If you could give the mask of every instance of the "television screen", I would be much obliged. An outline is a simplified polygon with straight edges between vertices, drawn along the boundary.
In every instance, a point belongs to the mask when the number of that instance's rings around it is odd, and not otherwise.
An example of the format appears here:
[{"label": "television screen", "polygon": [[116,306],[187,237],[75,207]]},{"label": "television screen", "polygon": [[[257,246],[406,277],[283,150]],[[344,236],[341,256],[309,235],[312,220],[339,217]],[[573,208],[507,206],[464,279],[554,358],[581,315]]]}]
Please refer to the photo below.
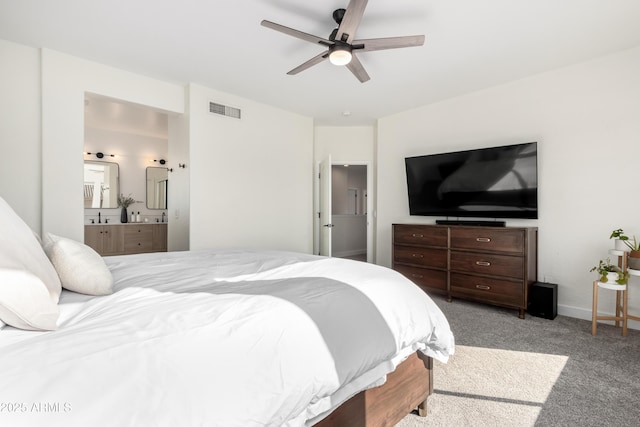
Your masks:
[{"label": "television screen", "polygon": [[405,158],[410,215],[496,218],[523,218],[534,219],[538,218],[537,200],[537,142],[454,152]]}]

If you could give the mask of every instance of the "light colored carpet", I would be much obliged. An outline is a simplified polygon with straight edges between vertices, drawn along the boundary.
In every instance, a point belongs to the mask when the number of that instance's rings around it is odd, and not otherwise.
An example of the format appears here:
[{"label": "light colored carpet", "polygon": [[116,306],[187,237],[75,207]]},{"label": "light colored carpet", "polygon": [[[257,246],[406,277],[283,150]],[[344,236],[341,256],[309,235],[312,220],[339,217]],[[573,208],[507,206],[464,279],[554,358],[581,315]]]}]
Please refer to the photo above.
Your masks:
[{"label": "light colored carpet", "polygon": [[621,337],[621,330],[608,325],[599,324],[597,337],[591,336],[591,322],[559,316],[554,321],[527,315],[524,320],[518,318],[516,311],[457,300],[450,303],[439,297],[433,298],[447,316],[456,338],[456,353],[447,364],[434,362],[434,393],[429,399],[428,416],[423,418],[412,414],[404,418],[396,427],[454,426],[640,426],[640,331],[630,330],[627,337]]}]

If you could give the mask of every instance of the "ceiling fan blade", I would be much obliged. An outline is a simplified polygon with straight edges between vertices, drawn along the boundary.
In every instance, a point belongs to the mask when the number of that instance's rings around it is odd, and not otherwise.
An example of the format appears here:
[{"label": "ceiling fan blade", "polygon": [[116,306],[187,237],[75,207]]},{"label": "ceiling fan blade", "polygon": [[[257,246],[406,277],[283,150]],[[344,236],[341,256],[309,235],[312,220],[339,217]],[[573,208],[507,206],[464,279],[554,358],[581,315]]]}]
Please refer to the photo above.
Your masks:
[{"label": "ceiling fan blade", "polygon": [[335,39],[343,42],[351,44],[361,20],[368,1],[369,0],[351,0],[348,6],[340,24]]},{"label": "ceiling fan blade", "polygon": [[[390,49],[412,47],[420,46],[424,45],[425,35],[418,35],[416,36],[407,36],[384,38],[357,40],[353,42],[353,47],[360,52],[372,51]],[[359,48],[360,44],[364,46],[363,48]]]},{"label": "ceiling fan blade", "polygon": [[300,39],[311,42],[311,43],[323,45],[328,47],[333,45],[334,43],[329,40],[322,38],[306,33],[281,25],[267,20],[264,20],[260,22],[262,26],[269,28]]},{"label": "ceiling fan blade", "polygon": [[352,58],[350,62],[346,66],[358,79],[362,83],[366,82],[366,81],[370,80],[370,77],[364,68],[362,64],[354,54],[352,54]]},{"label": "ceiling fan blade", "polygon": [[328,58],[328,51],[326,51],[312,58],[304,63],[293,69],[286,74],[290,75],[294,75],[311,67],[318,64]]}]

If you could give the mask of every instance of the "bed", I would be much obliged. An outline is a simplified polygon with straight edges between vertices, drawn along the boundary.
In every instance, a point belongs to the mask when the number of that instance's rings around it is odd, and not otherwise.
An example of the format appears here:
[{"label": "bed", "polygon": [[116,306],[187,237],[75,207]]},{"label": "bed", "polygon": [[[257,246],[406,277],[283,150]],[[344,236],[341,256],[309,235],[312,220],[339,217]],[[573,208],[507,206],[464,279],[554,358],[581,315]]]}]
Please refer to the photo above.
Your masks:
[{"label": "bed", "polygon": [[[395,271],[367,263],[288,252],[227,249],[129,255],[102,258],[78,242],[51,235],[40,243],[23,222],[19,227],[0,226],[3,251],[0,267],[0,425],[229,426],[370,426],[393,425],[417,406],[425,413],[425,402],[432,389],[432,359],[446,362],[454,350],[454,340],[445,316],[425,293]],[[1,198],[0,219],[8,223],[21,222]]]}]

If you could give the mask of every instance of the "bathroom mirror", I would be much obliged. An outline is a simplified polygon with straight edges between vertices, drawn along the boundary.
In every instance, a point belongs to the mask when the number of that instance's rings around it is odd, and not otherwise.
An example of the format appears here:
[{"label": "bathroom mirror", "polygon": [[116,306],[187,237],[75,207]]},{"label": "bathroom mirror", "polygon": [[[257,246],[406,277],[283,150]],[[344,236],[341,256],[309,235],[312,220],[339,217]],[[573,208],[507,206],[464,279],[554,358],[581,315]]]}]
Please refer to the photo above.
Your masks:
[{"label": "bathroom mirror", "polygon": [[96,161],[84,161],[84,208],[99,208],[106,209],[118,207],[117,199],[119,192],[119,166],[117,163]]},{"label": "bathroom mirror", "polygon": [[167,168],[161,167],[146,167],[146,204],[148,209],[167,209],[168,182],[168,173]]}]

